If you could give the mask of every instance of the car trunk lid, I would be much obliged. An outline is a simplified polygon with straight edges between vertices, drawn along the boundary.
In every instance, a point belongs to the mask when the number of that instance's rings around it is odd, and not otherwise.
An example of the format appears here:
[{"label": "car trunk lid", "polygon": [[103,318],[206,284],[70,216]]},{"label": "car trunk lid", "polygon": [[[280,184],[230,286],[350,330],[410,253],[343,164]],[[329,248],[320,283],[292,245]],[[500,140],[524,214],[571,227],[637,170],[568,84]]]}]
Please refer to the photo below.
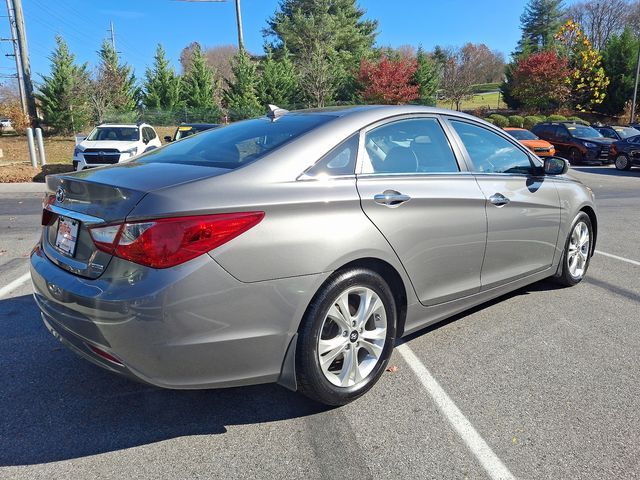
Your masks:
[{"label": "car trunk lid", "polygon": [[110,167],[83,171],[72,174],[47,176],[47,196],[43,218],[44,228],[42,246],[47,256],[60,267],[75,274],[89,278],[98,278],[104,271],[113,257],[109,254],[97,249],[90,235],[89,228],[93,226],[120,223],[125,221],[127,216],[148,192],[224,173],[229,170],[188,165],[141,163],[131,162]]}]

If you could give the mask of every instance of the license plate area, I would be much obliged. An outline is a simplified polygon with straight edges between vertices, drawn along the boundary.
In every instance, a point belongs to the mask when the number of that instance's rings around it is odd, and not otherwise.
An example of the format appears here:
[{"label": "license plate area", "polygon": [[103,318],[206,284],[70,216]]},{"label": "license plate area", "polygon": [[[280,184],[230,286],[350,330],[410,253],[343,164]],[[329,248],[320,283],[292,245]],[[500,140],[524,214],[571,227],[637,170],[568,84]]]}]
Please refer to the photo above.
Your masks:
[{"label": "license plate area", "polygon": [[59,216],[58,220],[55,246],[59,251],[68,256],[73,257],[75,254],[78,237],[80,222],[77,220],[62,216]]}]

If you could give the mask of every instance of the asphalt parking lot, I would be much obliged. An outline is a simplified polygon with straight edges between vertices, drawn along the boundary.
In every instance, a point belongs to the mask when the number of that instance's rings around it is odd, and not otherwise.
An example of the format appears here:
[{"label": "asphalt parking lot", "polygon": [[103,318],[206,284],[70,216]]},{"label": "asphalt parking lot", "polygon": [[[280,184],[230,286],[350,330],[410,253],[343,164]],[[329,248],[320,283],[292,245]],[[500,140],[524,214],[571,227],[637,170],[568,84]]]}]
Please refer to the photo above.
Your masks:
[{"label": "asphalt parking lot", "polygon": [[572,172],[595,190],[599,214],[598,252],[591,264],[587,279],[576,287],[562,289],[547,281],[536,283],[411,336],[391,359],[397,371],[387,372],[370,393],[347,407],[328,409],[275,385],[212,391],[166,391],[123,380],[86,362],[62,347],[45,329],[30,294],[30,283],[20,280],[27,271],[27,255],[38,237],[41,193],[0,188],[0,212],[0,479],[99,478],[448,478],[613,479],[640,478],[640,169],[620,173],[611,167],[583,167]]}]

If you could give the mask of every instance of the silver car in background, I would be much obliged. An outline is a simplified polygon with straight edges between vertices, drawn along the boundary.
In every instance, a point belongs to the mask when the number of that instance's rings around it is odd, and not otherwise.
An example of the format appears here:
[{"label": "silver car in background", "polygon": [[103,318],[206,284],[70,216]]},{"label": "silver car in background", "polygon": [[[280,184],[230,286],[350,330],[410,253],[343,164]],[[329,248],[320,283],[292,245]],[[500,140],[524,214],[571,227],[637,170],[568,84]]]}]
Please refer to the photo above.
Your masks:
[{"label": "silver car in background", "polygon": [[418,106],[372,106],[295,112],[273,109],[268,116],[232,124],[165,146],[124,164],[47,178],[42,238],[30,256],[34,295],[48,329],[75,352],[106,369],[156,386],[179,389],[210,388],[276,382],[326,404],[341,406],[369,390],[385,370],[396,339],[469,308],[548,276],[568,286],[583,279],[595,247],[597,221],[592,191],[566,174],[569,163],[556,157],[541,161],[502,130],[466,114]]}]

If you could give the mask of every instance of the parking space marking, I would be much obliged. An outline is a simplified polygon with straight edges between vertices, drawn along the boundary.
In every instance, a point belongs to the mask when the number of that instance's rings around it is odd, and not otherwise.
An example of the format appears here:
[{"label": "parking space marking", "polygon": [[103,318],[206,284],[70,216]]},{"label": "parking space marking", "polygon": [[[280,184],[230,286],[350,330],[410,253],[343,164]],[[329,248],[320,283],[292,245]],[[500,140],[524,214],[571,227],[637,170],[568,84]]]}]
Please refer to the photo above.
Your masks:
[{"label": "parking space marking", "polygon": [[31,273],[27,272],[0,289],[0,298],[2,298],[16,289],[26,282],[30,279],[30,274]]},{"label": "parking space marking", "polygon": [[396,349],[402,356],[430,395],[440,411],[444,415],[491,478],[495,480],[509,480],[516,479],[513,475],[497,456],[443,389],[407,344],[400,344]]},{"label": "parking space marking", "polygon": [[595,250],[595,253],[601,255],[625,262],[633,265],[640,266],[640,262],[623,257],[608,253],[599,250]]}]

